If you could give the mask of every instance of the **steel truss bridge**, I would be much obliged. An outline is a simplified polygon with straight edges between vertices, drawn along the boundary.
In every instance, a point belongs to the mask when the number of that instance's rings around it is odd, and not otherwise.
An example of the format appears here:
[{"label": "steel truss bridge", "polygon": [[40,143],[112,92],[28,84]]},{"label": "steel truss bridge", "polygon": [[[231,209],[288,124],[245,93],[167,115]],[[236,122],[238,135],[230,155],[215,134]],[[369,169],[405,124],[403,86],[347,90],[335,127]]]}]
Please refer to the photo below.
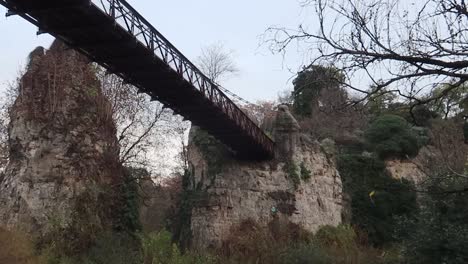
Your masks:
[{"label": "steel truss bridge", "polygon": [[125,0],[0,0],[1,4],[9,10],[7,15],[18,15],[38,27],[40,33],[49,33],[85,55],[138,88],[142,92],[147,93],[153,100],[157,100],[208,132],[229,147],[240,159],[257,160],[272,158],[274,154],[274,142],[232,101],[209,79]]}]

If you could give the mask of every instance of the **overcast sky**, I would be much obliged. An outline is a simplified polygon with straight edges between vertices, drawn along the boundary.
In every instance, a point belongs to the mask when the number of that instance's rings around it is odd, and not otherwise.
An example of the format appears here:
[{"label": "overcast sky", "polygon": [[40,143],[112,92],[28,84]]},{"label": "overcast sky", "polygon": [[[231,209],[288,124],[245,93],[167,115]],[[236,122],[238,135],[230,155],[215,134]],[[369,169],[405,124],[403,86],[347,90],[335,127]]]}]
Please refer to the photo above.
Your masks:
[{"label": "overcast sky", "polygon": [[[240,70],[239,75],[224,82],[224,86],[246,99],[252,101],[275,98],[279,91],[291,88],[291,79],[293,75],[290,70],[296,71],[302,62],[300,54],[295,52],[289,52],[286,60],[280,55],[275,55],[270,52],[266,45],[261,46],[261,36],[268,27],[278,25],[295,28],[298,24],[310,19],[312,14],[310,10],[302,10],[297,0],[239,0],[235,1],[201,0],[197,1],[185,0],[158,1],[140,0],[128,0],[141,13],[184,54],[191,60],[195,60],[200,53],[201,48],[220,41],[229,50],[234,51],[234,59]],[[6,9],[0,6],[0,52],[0,89],[4,88],[7,83],[15,78],[19,70],[24,66],[27,56],[31,50],[40,45],[48,48],[52,40],[48,34],[36,36],[36,27],[18,17],[5,18]]]}]

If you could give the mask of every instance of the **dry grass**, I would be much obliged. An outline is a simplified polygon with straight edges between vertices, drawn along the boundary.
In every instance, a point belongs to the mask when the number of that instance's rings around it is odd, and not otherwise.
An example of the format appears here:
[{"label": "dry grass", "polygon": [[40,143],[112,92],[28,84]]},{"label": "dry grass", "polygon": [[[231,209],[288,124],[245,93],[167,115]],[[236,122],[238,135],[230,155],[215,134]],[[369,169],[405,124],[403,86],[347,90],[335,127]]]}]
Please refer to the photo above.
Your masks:
[{"label": "dry grass", "polygon": [[32,241],[28,236],[21,233],[17,232],[8,231],[0,227],[0,263],[5,264],[38,264],[45,263],[35,253],[34,247]]}]

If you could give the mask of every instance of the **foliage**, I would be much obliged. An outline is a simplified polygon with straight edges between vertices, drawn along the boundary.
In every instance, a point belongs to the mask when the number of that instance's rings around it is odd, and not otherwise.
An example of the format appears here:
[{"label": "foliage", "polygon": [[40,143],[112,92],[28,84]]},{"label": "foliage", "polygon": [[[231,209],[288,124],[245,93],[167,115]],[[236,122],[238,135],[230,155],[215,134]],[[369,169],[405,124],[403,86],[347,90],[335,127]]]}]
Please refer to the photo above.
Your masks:
[{"label": "foliage", "polygon": [[[139,236],[139,240],[118,233],[103,233],[99,234],[95,244],[87,251],[82,254],[71,256],[61,256],[49,250],[35,252],[28,238],[10,232],[0,231],[0,243],[8,246],[0,249],[0,263],[23,264],[96,264],[184,264],[247,263],[271,264],[344,263],[354,264],[363,263],[391,263],[384,261],[388,258],[382,258],[382,251],[359,245],[356,239],[356,235],[351,227],[343,225],[337,227],[323,226],[314,236],[302,230],[296,225],[275,219],[265,228],[252,221],[247,221],[234,228],[232,237],[225,242],[222,249],[208,253],[210,250],[182,252],[172,240],[172,234],[164,230],[157,233],[143,234]],[[11,256],[16,256],[12,260]]]},{"label": "foliage", "polygon": [[138,180],[135,175],[133,175],[132,169],[126,168],[124,174],[124,178],[119,190],[120,196],[120,205],[118,208],[119,213],[114,227],[117,231],[123,232],[127,232],[130,234],[135,233],[141,231],[142,228],[140,220],[139,208],[140,204],[139,189]]},{"label": "foliage", "polygon": [[371,94],[368,98],[367,101],[367,108],[370,114],[375,117],[378,116],[385,114],[391,107],[393,105],[396,98],[395,94],[394,94],[390,92],[385,89],[378,89],[378,86],[374,85],[372,85],[370,90]]},{"label": "foliage", "polygon": [[221,257],[221,263],[242,263],[297,264],[319,263],[334,264],[341,263],[345,264],[380,263],[397,263],[398,256],[395,256],[394,250],[383,250],[375,249],[359,243],[358,238],[353,228],[347,225],[341,225],[336,227],[328,226],[322,226],[315,235],[306,232],[291,223],[282,222],[278,219],[273,219],[267,228],[263,228],[257,223],[251,220],[245,221],[238,226],[231,230],[231,237],[224,242],[223,249],[219,254]]},{"label": "foliage", "polygon": [[464,139],[465,143],[468,143],[468,121],[467,119],[464,123],[463,128],[464,135]]},{"label": "foliage", "polygon": [[280,263],[285,264],[307,264],[311,263],[316,264],[332,264],[332,258],[327,255],[327,253],[320,248],[308,243],[301,243],[290,248],[283,253],[280,257]]},{"label": "foliage", "polygon": [[11,264],[45,264],[45,262],[39,257],[36,254],[33,243],[31,243],[31,239],[27,236],[18,232],[8,231],[0,227],[0,263]]},{"label": "foliage", "polygon": [[303,161],[300,165],[300,171],[301,179],[304,180],[308,180],[310,179],[312,175],[310,170],[305,166],[304,162]]},{"label": "foliage", "polygon": [[306,67],[299,73],[294,81],[293,101],[292,111],[297,118],[302,131],[306,132],[320,140],[329,138],[340,144],[340,143],[349,141],[355,131],[362,130],[367,125],[366,118],[362,110],[362,105],[358,104],[351,106],[348,105],[349,99],[348,94],[343,85],[345,77],[339,69],[331,66],[315,65],[313,64]]},{"label": "foliage", "polygon": [[301,182],[301,176],[299,170],[299,169],[297,166],[293,161],[289,161],[284,165],[283,170],[287,175],[288,178],[292,183],[295,190],[298,188]]},{"label": "foliage", "polygon": [[227,162],[227,158],[229,157],[229,153],[225,146],[207,132],[201,129],[192,127],[192,131],[193,135],[192,139],[193,145],[197,146],[207,163],[208,169],[207,174],[212,182],[216,176],[222,169],[224,164]]},{"label": "foliage", "polygon": [[191,134],[193,144],[197,147],[207,164],[207,171],[201,173],[203,174],[200,180],[196,182],[193,168],[187,168],[184,172],[182,180],[182,189],[178,214],[176,222],[174,226],[174,237],[180,244],[183,249],[188,248],[191,240],[191,216],[194,205],[199,205],[210,198],[207,189],[215,182],[217,175],[222,171],[223,167],[229,160],[230,154],[225,146],[205,131],[200,129],[197,127],[192,127]]},{"label": "foliage", "polygon": [[340,248],[347,252],[357,251],[357,246],[356,241],[357,237],[355,232],[351,226],[343,225],[339,225],[338,227],[328,226],[324,226],[319,229],[315,235],[315,239],[320,242],[321,246],[335,247]]},{"label": "foliage", "polygon": [[466,242],[468,239],[468,194],[466,190],[468,186],[468,182],[466,178],[462,178],[456,175],[447,174],[429,179],[429,185],[424,189],[427,191],[421,198],[421,209],[415,218],[407,218],[402,220],[402,232],[408,235],[404,241],[405,251],[405,257],[409,263],[435,263],[467,263],[468,259],[468,246]]},{"label": "foliage", "polygon": [[432,110],[427,106],[423,105],[418,105],[420,106],[415,106],[412,110],[410,109],[409,113],[410,117],[405,119],[417,126],[428,127],[430,127],[432,123],[433,119],[437,118],[438,116],[437,112],[436,112]]},{"label": "foliage", "polygon": [[[308,67],[304,67],[302,71],[298,73],[297,78],[293,81],[294,89],[293,95],[294,99],[293,107],[294,113],[300,116],[304,116],[309,117],[317,111],[320,103],[319,100],[323,90],[327,90],[340,91],[341,84],[344,80],[344,75],[336,68],[317,65],[309,65]],[[345,97],[347,94],[340,94]]]},{"label": "foliage", "polygon": [[409,216],[413,214],[417,211],[416,196],[414,189],[411,183],[403,179],[399,180],[391,178],[385,171],[385,163],[374,157],[369,157],[353,154],[344,154],[339,156],[338,161],[338,166],[343,182],[344,191],[351,196],[352,224],[365,231],[368,235],[370,243],[379,246],[395,241],[394,234],[397,224],[395,217],[400,216]]},{"label": "foliage", "polygon": [[199,255],[191,253],[190,252],[185,254],[182,253],[176,244],[172,243],[172,234],[164,230],[156,234],[150,234],[143,237],[142,242],[143,260],[143,264],[205,264],[215,263],[216,259],[214,257],[207,255]]},{"label": "foliage", "polygon": [[273,264],[278,263],[281,253],[288,249],[291,245],[296,244],[302,241],[308,241],[310,234],[300,229],[298,226],[274,217],[267,227],[265,227],[250,219],[243,221],[238,225],[231,228],[231,235],[224,242],[219,254],[223,259],[222,263],[244,263],[248,264],[261,263],[269,263]]},{"label": "foliage", "polygon": [[103,189],[94,184],[90,183],[86,191],[77,196],[72,209],[72,214],[69,222],[64,222],[61,218],[53,216],[50,219],[50,227],[46,234],[39,239],[38,243],[41,249],[46,249],[60,257],[78,255],[88,250],[95,242],[103,229],[102,221],[108,222],[107,215],[107,210],[113,210],[105,207],[108,205],[109,198]]},{"label": "foliage", "polygon": [[109,263],[118,264],[141,264],[141,259],[138,247],[138,242],[132,237],[122,234],[106,232],[100,235],[93,246],[81,256],[75,256],[71,262],[77,264],[81,263],[90,264],[105,264]]},{"label": "foliage", "polygon": [[468,86],[465,84],[452,88],[450,93],[446,95],[443,94],[445,90],[449,89],[455,84],[451,83],[449,84],[444,84],[437,87],[433,90],[431,96],[438,98],[431,103],[432,110],[439,114],[442,118],[447,119],[450,117],[455,116],[461,113],[468,111],[466,108],[465,101],[468,95]]},{"label": "foliage", "polygon": [[204,187],[202,183],[195,183],[194,175],[190,170],[186,170],[183,176],[182,181],[182,190],[180,200],[179,209],[177,215],[177,219],[174,225],[174,239],[179,242],[179,243],[183,250],[189,247],[192,239],[191,226],[192,211],[195,205],[200,205],[210,197],[207,191],[206,191],[208,187]]},{"label": "foliage", "polygon": [[381,158],[398,157],[403,158],[416,156],[419,151],[418,139],[405,119],[394,115],[385,115],[376,119],[365,132],[365,138],[369,148],[377,153]]}]

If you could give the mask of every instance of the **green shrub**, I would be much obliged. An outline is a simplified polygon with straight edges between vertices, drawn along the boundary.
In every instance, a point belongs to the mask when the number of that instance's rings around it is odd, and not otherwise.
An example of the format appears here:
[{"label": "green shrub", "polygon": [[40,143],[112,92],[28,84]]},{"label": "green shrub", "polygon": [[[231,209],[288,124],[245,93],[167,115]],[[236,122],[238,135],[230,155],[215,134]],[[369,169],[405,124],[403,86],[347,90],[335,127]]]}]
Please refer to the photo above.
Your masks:
[{"label": "green shrub", "polygon": [[350,253],[351,252],[357,251],[357,245],[356,241],[357,237],[355,231],[351,226],[345,225],[340,225],[336,227],[326,225],[320,228],[315,235],[316,240],[321,246],[328,247],[335,247],[343,250]]},{"label": "green shrub", "polygon": [[453,175],[447,174],[443,177],[439,177],[430,180],[430,184],[425,194],[420,197],[421,207],[420,213],[413,218],[407,218],[402,221],[403,226],[401,232],[406,234],[404,242],[404,254],[408,262],[417,264],[422,263],[426,264],[447,263],[455,264],[468,263],[468,192],[458,190],[466,190],[468,187],[468,180]]},{"label": "green shrub", "polygon": [[48,264],[105,264],[109,263],[122,264],[141,264],[141,256],[139,248],[139,241],[134,239],[134,237],[127,234],[121,233],[104,232],[96,235],[95,242],[85,251],[79,254],[71,255],[66,252],[60,252],[58,247],[54,246],[42,250],[42,254],[46,259]]},{"label": "green shrub", "polygon": [[141,264],[141,258],[139,250],[139,243],[131,237],[126,235],[107,232],[98,237],[94,246],[90,248],[77,264],[79,263],[100,264],[105,264],[109,263],[118,264]]},{"label": "green shrub", "polygon": [[8,231],[0,227],[0,263],[11,264],[44,264],[45,262],[40,257],[36,256],[33,243],[32,243],[30,238],[27,235],[16,232]]},{"label": "green shrub", "polygon": [[288,249],[281,255],[280,259],[280,263],[285,264],[330,264],[334,263],[330,257],[320,248],[312,244],[308,243],[302,243],[297,245],[294,245]]},{"label": "green shrub", "polygon": [[288,179],[290,179],[293,184],[295,190],[298,188],[301,182],[301,176],[299,173],[299,169],[296,164],[292,161],[288,162],[284,165],[283,170],[287,175]]},{"label": "green shrub", "polygon": [[466,121],[465,122],[463,127],[464,135],[465,143],[468,143],[468,120]]},{"label": "green shrub", "polygon": [[403,158],[416,156],[419,152],[419,148],[417,136],[413,133],[408,123],[404,118],[394,115],[383,115],[375,120],[365,132],[365,138],[369,149],[376,152],[381,158],[385,158],[398,157]]},{"label": "green shrub", "polygon": [[341,87],[341,83],[344,81],[345,77],[341,71],[333,67],[329,67],[320,65],[310,65],[299,72],[297,76],[293,81],[294,89],[293,95],[294,99],[293,106],[293,110],[295,114],[300,116],[309,117],[316,111],[319,104],[320,97],[324,90],[340,91],[344,95],[344,91]]},{"label": "green shrub", "polygon": [[135,233],[141,231],[142,227],[140,220],[140,202],[138,177],[137,173],[137,169],[133,168],[126,168],[125,170],[123,182],[122,182],[119,190],[120,198],[118,210],[118,214],[115,220],[114,229],[121,232],[127,232],[130,234]]},{"label": "green shrub", "polygon": [[143,264],[205,264],[216,263],[216,258],[209,255],[204,255],[196,254],[189,252],[183,254],[176,244],[172,242],[172,234],[164,230],[156,234],[151,234],[143,236],[142,240]]},{"label": "green shrub", "polygon": [[305,180],[309,180],[311,177],[311,171],[307,169],[304,163],[302,162],[300,166],[301,175],[301,179],[307,181]]},{"label": "green shrub", "polygon": [[358,227],[366,232],[370,243],[374,245],[381,246],[395,241],[394,233],[398,223],[395,217],[402,216],[409,216],[417,212],[416,196],[413,185],[406,180],[399,180],[391,178],[386,172],[384,162],[374,157],[369,157],[358,155],[341,155],[338,159],[338,168],[343,181],[343,187],[345,192],[351,196],[352,225]]}]

